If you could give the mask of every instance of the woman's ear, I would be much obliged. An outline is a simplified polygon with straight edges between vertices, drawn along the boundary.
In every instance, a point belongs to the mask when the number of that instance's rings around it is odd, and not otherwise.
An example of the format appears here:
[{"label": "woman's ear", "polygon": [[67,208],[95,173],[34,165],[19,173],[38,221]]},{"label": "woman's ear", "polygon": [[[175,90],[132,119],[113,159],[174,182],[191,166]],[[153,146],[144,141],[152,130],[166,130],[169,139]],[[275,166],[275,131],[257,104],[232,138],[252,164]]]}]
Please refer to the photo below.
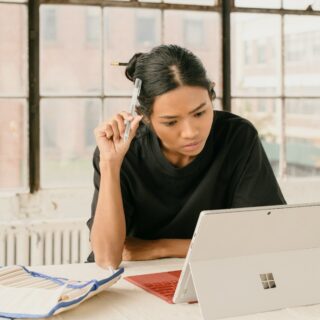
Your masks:
[{"label": "woman's ear", "polygon": [[144,117],[141,120],[141,122],[145,125],[149,127],[151,126],[151,122],[150,117],[145,115],[142,111],[140,106],[136,106],[136,109],[135,110],[138,115],[142,115]]},{"label": "woman's ear", "polygon": [[145,125],[149,126],[150,124],[150,120],[147,116],[143,116],[142,120],[141,120]]}]

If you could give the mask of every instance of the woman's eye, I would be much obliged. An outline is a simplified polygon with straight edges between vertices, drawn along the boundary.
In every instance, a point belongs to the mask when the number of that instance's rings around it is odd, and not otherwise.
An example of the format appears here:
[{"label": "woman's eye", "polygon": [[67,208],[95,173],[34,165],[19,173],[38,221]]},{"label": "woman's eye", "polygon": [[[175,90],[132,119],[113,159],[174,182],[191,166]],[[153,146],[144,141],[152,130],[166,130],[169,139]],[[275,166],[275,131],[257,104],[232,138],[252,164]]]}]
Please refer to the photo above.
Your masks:
[{"label": "woman's eye", "polygon": [[206,111],[202,111],[197,113],[196,112],[195,117],[199,117],[202,116],[205,112]]},{"label": "woman's eye", "polygon": [[172,121],[164,123],[165,125],[169,127],[175,125],[177,121]]}]

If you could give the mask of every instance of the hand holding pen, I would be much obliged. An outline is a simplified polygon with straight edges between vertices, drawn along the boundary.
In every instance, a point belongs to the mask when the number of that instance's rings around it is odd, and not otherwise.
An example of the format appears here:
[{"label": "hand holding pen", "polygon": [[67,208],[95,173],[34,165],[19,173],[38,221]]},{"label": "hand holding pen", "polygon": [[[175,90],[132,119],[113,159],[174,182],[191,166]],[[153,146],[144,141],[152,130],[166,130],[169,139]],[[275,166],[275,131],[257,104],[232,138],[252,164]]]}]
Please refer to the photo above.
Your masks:
[{"label": "hand holding pen", "polygon": [[[142,83],[141,79],[137,78],[136,79],[134,83],[134,87],[130,105],[130,113],[133,117],[135,110],[138,100],[139,95],[141,90]],[[131,122],[130,120],[126,120],[126,124],[124,136],[124,141],[127,141],[129,136],[131,124]],[[121,62],[117,62],[113,61],[115,62],[111,62],[111,65],[116,66],[126,66],[129,64],[127,63]]]},{"label": "hand holding pen", "polygon": [[[129,148],[130,144],[136,133],[139,123],[143,116],[132,116],[129,112],[124,111],[117,114],[109,120],[100,124],[94,131],[95,136],[96,140],[100,153],[100,161],[110,161],[117,162],[121,163],[125,155]],[[127,124],[130,123],[130,128],[127,140],[125,141],[124,137]]]},{"label": "hand holding pen", "polygon": [[[94,130],[95,136],[100,153],[100,161],[118,160],[122,161],[129,148],[130,143],[135,134],[142,116],[134,116],[134,114],[141,88],[142,82],[140,79],[136,79],[135,82],[130,105],[130,113],[125,111],[119,113],[108,121],[101,124]],[[120,63],[113,63],[113,65],[120,65]]]}]

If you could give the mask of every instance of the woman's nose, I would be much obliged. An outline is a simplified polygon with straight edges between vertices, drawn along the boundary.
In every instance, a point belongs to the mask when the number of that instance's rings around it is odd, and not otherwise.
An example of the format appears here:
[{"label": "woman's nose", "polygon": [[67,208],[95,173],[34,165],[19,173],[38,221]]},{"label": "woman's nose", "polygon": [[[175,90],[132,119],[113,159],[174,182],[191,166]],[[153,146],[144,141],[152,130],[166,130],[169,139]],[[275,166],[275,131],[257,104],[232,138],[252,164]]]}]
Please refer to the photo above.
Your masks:
[{"label": "woman's nose", "polygon": [[191,122],[187,121],[183,124],[181,131],[181,137],[187,139],[192,139],[197,137],[199,132],[198,128],[190,123]]}]

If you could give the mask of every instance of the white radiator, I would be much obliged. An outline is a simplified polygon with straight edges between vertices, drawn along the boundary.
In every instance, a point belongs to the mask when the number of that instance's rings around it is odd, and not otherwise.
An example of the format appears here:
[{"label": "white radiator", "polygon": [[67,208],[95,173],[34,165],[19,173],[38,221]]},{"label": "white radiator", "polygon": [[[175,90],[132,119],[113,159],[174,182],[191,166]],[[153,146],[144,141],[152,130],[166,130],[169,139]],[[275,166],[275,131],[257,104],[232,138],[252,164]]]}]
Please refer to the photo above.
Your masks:
[{"label": "white radiator", "polygon": [[84,219],[62,219],[58,221],[54,220],[25,222],[19,221],[4,223],[0,223],[0,266],[17,264],[24,265],[36,265],[63,264],[84,262],[90,252],[89,232]]}]

